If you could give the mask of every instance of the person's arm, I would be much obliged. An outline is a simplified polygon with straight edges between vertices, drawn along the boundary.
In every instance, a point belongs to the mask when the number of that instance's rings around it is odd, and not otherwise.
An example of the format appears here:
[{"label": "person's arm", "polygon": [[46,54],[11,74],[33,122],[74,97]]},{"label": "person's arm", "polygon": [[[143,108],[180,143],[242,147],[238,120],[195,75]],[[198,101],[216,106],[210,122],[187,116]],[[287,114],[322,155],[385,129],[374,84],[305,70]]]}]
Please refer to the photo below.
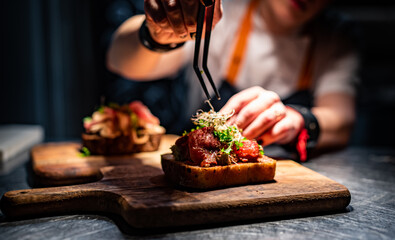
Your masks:
[{"label": "person's arm", "polygon": [[[183,48],[173,49],[167,52],[158,52],[150,50],[143,45],[139,38],[139,31],[144,19],[146,23],[150,36],[154,42],[163,45],[181,43],[191,39],[191,33],[196,32],[196,21],[198,9],[200,2],[195,0],[176,0],[172,1],[144,0],[145,15],[134,16],[121,25],[114,35],[107,57],[107,65],[110,70],[127,78],[138,80],[151,80],[160,78],[171,75],[179,70],[184,61]],[[213,26],[221,19],[222,13],[221,0],[217,0],[214,13]]]},{"label": "person's arm", "polygon": [[355,119],[355,101],[353,96],[343,93],[329,93],[317,98],[315,107],[311,110],[317,119],[320,126],[320,134],[316,148],[318,149],[337,148],[346,146],[350,137]]},{"label": "person's arm", "polygon": [[149,50],[144,46],[141,43],[139,39],[139,30],[145,18],[145,15],[138,15],[129,19],[122,24],[115,33],[111,44],[107,54],[107,65],[108,69],[126,78],[138,80],[150,80],[159,78],[165,76],[170,75],[178,70],[181,66],[183,62],[183,55],[182,48],[173,50],[166,53],[161,53]]}]

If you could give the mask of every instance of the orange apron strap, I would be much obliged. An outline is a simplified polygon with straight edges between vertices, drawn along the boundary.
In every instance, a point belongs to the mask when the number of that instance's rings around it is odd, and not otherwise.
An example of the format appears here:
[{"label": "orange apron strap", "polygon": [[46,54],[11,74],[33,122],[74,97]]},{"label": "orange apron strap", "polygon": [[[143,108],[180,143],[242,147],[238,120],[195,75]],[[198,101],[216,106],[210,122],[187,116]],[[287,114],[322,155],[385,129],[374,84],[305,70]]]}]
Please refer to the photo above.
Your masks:
[{"label": "orange apron strap", "polygon": [[[237,34],[238,35],[231,59],[228,68],[226,79],[230,85],[235,86],[237,76],[240,70],[241,64],[243,60],[245,54],[244,53],[246,48],[249,35],[252,29],[252,16],[259,3],[259,0],[251,0],[248,7],[247,11],[239,28]],[[314,61],[313,57],[314,49],[314,39],[312,39],[306,51],[303,63],[298,79],[297,90],[307,90],[311,88],[313,76],[313,71]]]},{"label": "orange apron strap", "polygon": [[308,90],[310,89],[312,85],[314,61],[313,55],[314,51],[314,46],[315,44],[314,39],[312,39],[306,51],[302,67],[300,71],[299,77],[298,79],[297,90],[300,91],[304,90]]},{"label": "orange apron strap", "polygon": [[252,15],[254,11],[257,7],[259,3],[259,0],[251,0],[246,13],[238,31],[238,36],[234,50],[231,60],[229,64],[228,71],[226,77],[227,81],[232,85],[234,85],[244,56],[244,52],[246,47],[248,38],[252,28]]}]

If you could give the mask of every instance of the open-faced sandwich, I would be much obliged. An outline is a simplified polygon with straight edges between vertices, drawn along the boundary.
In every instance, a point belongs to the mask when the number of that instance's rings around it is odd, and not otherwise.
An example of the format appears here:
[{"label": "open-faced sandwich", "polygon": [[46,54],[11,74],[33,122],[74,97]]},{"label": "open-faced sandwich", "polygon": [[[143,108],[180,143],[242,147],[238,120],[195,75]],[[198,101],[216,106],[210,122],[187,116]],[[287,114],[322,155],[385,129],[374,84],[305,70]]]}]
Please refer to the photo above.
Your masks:
[{"label": "open-faced sandwich", "polygon": [[167,178],[175,184],[193,188],[204,189],[216,188],[269,181],[274,179],[276,165],[276,161],[264,155],[262,147],[256,141],[247,139],[243,137],[240,131],[236,126],[227,124],[227,121],[233,114],[222,114],[212,110],[208,112],[198,111],[196,115],[192,120],[197,126],[197,127],[179,138],[171,148],[173,154],[163,154],[161,160],[162,168]]},{"label": "open-faced sandwich", "polygon": [[153,151],[157,150],[159,146],[161,137],[165,133],[165,129],[159,125],[159,119],[152,115],[148,108],[139,101],[134,101],[132,103],[120,106],[117,104],[110,104],[107,106],[102,106],[89,117],[84,118],[83,122],[85,131],[82,135],[82,145],[92,154],[105,155],[124,154],[140,152]]}]

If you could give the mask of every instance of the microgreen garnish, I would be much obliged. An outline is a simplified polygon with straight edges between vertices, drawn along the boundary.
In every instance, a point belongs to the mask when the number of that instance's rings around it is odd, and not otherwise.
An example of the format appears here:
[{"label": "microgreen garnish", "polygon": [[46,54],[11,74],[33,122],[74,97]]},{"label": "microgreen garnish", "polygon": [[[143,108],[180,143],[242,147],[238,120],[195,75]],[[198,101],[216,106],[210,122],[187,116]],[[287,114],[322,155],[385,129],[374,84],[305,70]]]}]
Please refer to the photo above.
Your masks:
[{"label": "microgreen garnish", "polygon": [[263,147],[259,144],[258,143],[260,155],[264,155],[264,152]]},{"label": "microgreen garnish", "polygon": [[233,141],[232,143],[231,141],[226,149],[222,148],[221,151],[222,152],[223,152],[229,155],[232,150]]},{"label": "microgreen garnish", "polygon": [[119,104],[114,102],[109,102],[108,105],[108,107],[115,109],[117,109],[121,108]]},{"label": "microgreen garnish", "polygon": [[235,141],[235,145],[237,150],[241,149],[240,148],[241,146],[242,148],[243,144],[242,142]]},{"label": "microgreen garnish", "polygon": [[[197,126],[196,128],[192,128],[189,133],[194,131],[202,128],[204,126]],[[187,135],[188,133],[186,130],[185,130],[182,135],[183,136]]]},{"label": "microgreen garnish", "polygon": [[97,110],[98,112],[103,113],[104,113],[104,106],[100,106]]},{"label": "microgreen garnish", "polygon": [[229,125],[226,121],[234,115],[234,111],[228,114],[221,113],[211,110],[208,112],[204,112],[200,109],[192,119],[191,119],[196,126],[197,124],[197,129],[204,127],[214,127],[214,133],[213,131],[214,136],[218,138],[221,142],[227,145],[227,149],[221,149],[221,153],[222,152],[229,154],[233,149],[233,144],[236,148],[238,151],[243,144],[242,141],[246,139],[241,135],[240,130],[234,125]]},{"label": "microgreen garnish", "polygon": [[86,157],[91,155],[91,154],[88,148],[84,147],[83,146],[80,150],[80,154],[78,154],[82,157]]},{"label": "microgreen garnish", "polygon": [[229,118],[233,116],[234,112],[234,111],[228,114],[221,113],[211,110],[208,112],[203,112],[202,110],[198,110],[195,116],[191,119],[194,124],[199,126],[202,127],[214,127],[216,131],[220,131],[225,130],[229,126],[226,122]]},{"label": "microgreen garnish", "polygon": [[138,128],[139,122],[138,116],[133,112],[131,112],[130,115],[130,119],[132,128],[136,128],[134,129]]},{"label": "microgreen garnish", "polygon": [[84,119],[83,117],[83,122],[88,122],[92,120],[92,117],[85,117]]}]

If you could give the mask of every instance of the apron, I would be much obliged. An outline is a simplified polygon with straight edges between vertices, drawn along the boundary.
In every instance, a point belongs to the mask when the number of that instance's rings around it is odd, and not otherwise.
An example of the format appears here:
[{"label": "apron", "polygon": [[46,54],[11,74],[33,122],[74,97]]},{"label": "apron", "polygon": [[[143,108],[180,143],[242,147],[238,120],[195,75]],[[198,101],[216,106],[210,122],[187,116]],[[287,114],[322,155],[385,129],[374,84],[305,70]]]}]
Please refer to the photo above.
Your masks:
[{"label": "apron", "polygon": [[[243,62],[248,39],[253,27],[252,20],[253,15],[259,4],[260,0],[251,0],[240,25],[236,36],[234,48],[231,56],[226,75],[219,89],[221,100],[219,101],[214,98],[212,98],[211,102],[215,110],[219,111],[232,96],[238,92],[236,88],[234,87],[237,81],[237,77]],[[306,50],[302,66],[300,70],[296,92],[286,98],[282,99],[283,104],[295,104],[304,106],[310,108],[312,107],[313,99],[311,92],[314,60],[313,55],[315,42],[312,39]],[[201,109],[205,111],[209,111],[210,107],[204,104]]]}]

